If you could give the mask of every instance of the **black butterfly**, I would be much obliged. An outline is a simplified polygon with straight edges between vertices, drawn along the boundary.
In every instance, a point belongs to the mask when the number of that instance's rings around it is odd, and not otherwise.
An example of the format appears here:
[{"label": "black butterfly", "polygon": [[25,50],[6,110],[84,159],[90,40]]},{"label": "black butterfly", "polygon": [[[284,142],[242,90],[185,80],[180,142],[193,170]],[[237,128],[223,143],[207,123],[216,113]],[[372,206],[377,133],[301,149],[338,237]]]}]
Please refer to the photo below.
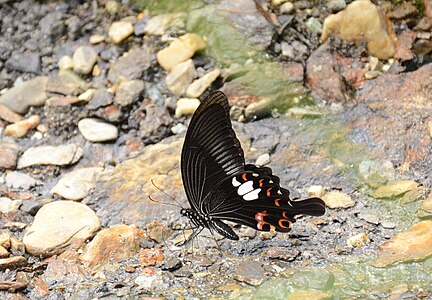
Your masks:
[{"label": "black butterfly", "polygon": [[289,191],[280,187],[280,181],[278,177],[272,174],[272,170],[267,167],[260,167],[250,164],[245,164],[244,154],[240,143],[233,130],[229,115],[229,107],[227,98],[221,91],[215,91],[205,98],[195,112],[190,123],[185,139],[182,151],[181,160],[182,179],[188,200],[191,205],[190,209],[182,209],[181,214],[188,217],[197,229],[188,240],[192,239],[205,228],[217,232],[227,238],[238,241],[238,236],[231,227],[221,220],[226,220],[245,225],[261,231],[275,230],[279,232],[289,232],[297,215],[303,214],[315,216],[319,216],[325,214],[325,204],[320,198],[314,198],[298,201],[292,201],[289,197]]}]

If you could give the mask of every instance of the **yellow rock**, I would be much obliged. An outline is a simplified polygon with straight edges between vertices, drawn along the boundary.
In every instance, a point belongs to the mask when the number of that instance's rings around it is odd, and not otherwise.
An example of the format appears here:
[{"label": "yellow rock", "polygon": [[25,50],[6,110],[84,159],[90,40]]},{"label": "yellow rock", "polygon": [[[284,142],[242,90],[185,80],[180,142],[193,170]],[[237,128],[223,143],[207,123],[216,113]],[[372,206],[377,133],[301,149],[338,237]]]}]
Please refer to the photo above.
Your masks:
[{"label": "yellow rock", "polygon": [[114,22],[110,27],[108,35],[114,42],[115,43],[119,43],[131,35],[134,31],[134,29],[132,23],[123,21],[118,21],[120,22]]},{"label": "yellow rock", "polygon": [[366,244],[370,243],[370,240],[365,233],[361,233],[347,239],[347,245],[352,247],[359,248],[363,247]]},{"label": "yellow rock", "polygon": [[163,49],[157,53],[157,61],[165,70],[170,71],[176,65],[189,59],[198,51],[205,49],[206,45],[205,41],[198,35],[189,33],[182,36],[175,40],[167,47]]},{"label": "yellow rock", "polygon": [[332,191],[328,193],[326,193],[323,197],[323,199],[326,205],[330,208],[346,208],[351,207],[355,205],[355,201],[347,194],[342,192],[336,191]]},{"label": "yellow rock", "polygon": [[420,210],[419,212],[421,217],[425,216],[429,216],[432,215],[432,193],[428,198],[423,201],[420,206]]},{"label": "yellow rock", "polygon": [[399,262],[420,261],[432,255],[432,223],[431,219],[426,221],[422,221],[414,225],[409,229],[399,234],[380,246],[380,252],[378,258],[372,262],[372,266],[377,267],[384,267]]},{"label": "yellow rock", "polygon": [[28,131],[35,128],[39,125],[41,120],[39,116],[35,115],[28,118],[17,122],[13,124],[8,125],[5,129],[4,133],[9,136],[20,137],[24,136]]},{"label": "yellow rock", "polygon": [[333,297],[332,293],[328,292],[318,291],[298,290],[289,295],[288,300],[328,300],[333,299]]},{"label": "yellow rock", "polygon": [[166,80],[166,84],[168,89],[173,93],[178,96],[180,96],[184,94],[194,78],[196,78],[197,74],[195,67],[191,59],[188,60],[177,65],[173,68],[171,72],[167,75]]},{"label": "yellow rock", "polygon": [[177,101],[177,104],[175,112],[175,116],[178,118],[184,115],[192,115],[198,107],[200,105],[200,101],[197,99],[182,98]]},{"label": "yellow rock", "polygon": [[200,78],[192,82],[187,89],[186,94],[189,97],[193,98],[197,98],[218,78],[220,74],[220,69],[216,69],[209,72]]},{"label": "yellow rock", "polygon": [[372,195],[372,197],[377,198],[387,198],[400,195],[412,190],[416,188],[418,185],[415,181],[409,180],[401,180],[390,184],[379,187]]},{"label": "yellow rock", "polygon": [[381,59],[389,59],[394,55],[395,47],[395,35],[392,24],[382,11],[369,0],[357,0],[348,5],[344,10],[336,14],[329,15],[324,21],[322,36],[324,42],[331,34],[345,40],[355,42],[366,41],[368,50],[370,54]]}]

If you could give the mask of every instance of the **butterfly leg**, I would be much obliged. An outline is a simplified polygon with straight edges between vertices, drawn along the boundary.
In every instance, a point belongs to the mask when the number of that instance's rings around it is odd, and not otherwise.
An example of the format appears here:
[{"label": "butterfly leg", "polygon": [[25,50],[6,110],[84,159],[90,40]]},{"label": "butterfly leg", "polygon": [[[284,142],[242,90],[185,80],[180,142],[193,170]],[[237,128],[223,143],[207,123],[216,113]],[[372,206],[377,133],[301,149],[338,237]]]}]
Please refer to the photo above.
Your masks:
[{"label": "butterfly leg", "polygon": [[183,242],[178,245],[180,246],[184,246],[191,242],[196,237],[201,233],[204,228],[205,227],[199,227],[198,229],[194,230],[192,234]]}]

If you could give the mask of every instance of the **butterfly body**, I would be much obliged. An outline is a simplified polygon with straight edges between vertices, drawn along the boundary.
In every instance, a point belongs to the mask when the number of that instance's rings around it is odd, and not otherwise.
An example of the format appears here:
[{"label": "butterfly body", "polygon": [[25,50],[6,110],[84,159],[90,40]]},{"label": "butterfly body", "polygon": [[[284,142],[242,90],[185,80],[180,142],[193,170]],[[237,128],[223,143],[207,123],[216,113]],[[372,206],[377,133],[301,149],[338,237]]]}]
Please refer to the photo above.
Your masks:
[{"label": "butterfly body", "polygon": [[181,214],[189,218],[194,226],[199,229],[196,234],[205,228],[215,231],[227,238],[238,241],[238,236],[229,225],[223,222],[225,220],[248,226],[261,231],[275,230],[281,232],[288,232],[295,221],[295,216],[302,214],[318,216],[324,214],[325,210],[324,202],[318,198],[313,198],[300,201],[292,201],[289,197],[289,190],[280,187],[280,179],[273,174],[271,169],[267,167],[260,167],[250,164],[245,164],[244,154],[239,141],[233,131],[229,115],[229,105],[226,97],[222,92],[216,91],[209,95],[200,105],[193,116],[188,129],[182,151],[181,164],[182,178],[186,194],[191,208],[181,210]]}]

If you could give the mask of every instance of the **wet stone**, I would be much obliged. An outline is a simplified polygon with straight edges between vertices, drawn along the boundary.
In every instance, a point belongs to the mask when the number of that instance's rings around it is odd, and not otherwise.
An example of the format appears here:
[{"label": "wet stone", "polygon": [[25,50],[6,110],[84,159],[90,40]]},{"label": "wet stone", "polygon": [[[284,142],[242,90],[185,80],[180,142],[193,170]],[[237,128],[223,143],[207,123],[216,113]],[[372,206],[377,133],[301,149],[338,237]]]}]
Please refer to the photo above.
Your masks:
[{"label": "wet stone", "polygon": [[7,173],[6,178],[6,184],[8,188],[17,189],[24,189],[26,190],[36,185],[36,180],[29,175],[19,172],[14,172],[16,171]]},{"label": "wet stone", "polygon": [[121,106],[126,106],[131,104],[139,100],[145,88],[144,83],[142,80],[128,80],[130,81],[125,81],[121,82],[117,90],[116,89],[116,94],[113,102]]},{"label": "wet stone", "polygon": [[378,258],[372,262],[372,266],[377,267],[383,267],[400,262],[420,261],[432,255],[432,223],[431,219],[426,221],[422,221],[414,225],[410,228],[394,237],[380,246],[380,252]]},{"label": "wet stone", "polygon": [[83,168],[77,169],[69,173],[65,174],[53,188],[50,192],[53,194],[57,194],[66,199],[73,200],[80,200],[86,197],[89,193],[94,187],[97,178],[103,170],[103,168],[97,167],[91,167],[89,168]]},{"label": "wet stone", "polygon": [[48,80],[48,77],[42,77],[37,77],[14,87],[8,90],[7,92],[0,96],[0,104],[4,105],[16,113],[23,114],[27,112],[31,106],[39,106],[43,105],[48,98],[46,94],[46,88]]},{"label": "wet stone", "polygon": [[333,294],[330,292],[313,291],[305,290],[297,290],[289,295],[287,299],[288,300],[330,300],[334,299]]},{"label": "wet stone", "polygon": [[233,277],[237,280],[255,286],[261,285],[265,279],[265,272],[261,265],[261,263],[253,261],[249,261],[251,262],[241,262],[235,271]]},{"label": "wet stone", "polygon": [[143,72],[147,70],[150,66],[151,62],[151,50],[148,48],[137,48],[129,51],[115,62],[111,66],[108,73],[108,80],[114,84],[120,76],[128,80],[139,79],[142,77]]},{"label": "wet stone", "polygon": [[336,191],[332,191],[327,193],[322,197],[327,207],[332,208],[332,209],[337,208],[347,208],[351,207],[355,205],[355,201],[347,194],[342,192]]},{"label": "wet stone", "polygon": [[73,55],[73,70],[78,73],[84,74],[88,74],[92,71],[93,67],[96,62],[97,58],[97,53],[94,49],[93,47],[87,46],[79,46],[75,51]]},{"label": "wet stone", "polygon": [[82,157],[83,149],[74,144],[68,144],[70,145],[52,146],[45,146],[33,147],[26,150],[20,158],[18,162],[18,169],[20,169],[35,165],[67,165],[72,164],[78,161]]},{"label": "wet stone", "polygon": [[118,131],[117,127],[111,124],[106,123],[101,120],[93,118],[87,118],[79,121],[78,126],[79,130],[86,140],[93,142],[102,142],[109,141],[117,139],[118,135]]},{"label": "wet stone", "polygon": [[83,204],[69,201],[56,201],[45,205],[39,210],[34,219],[33,223],[25,235],[23,241],[27,252],[32,255],[45,257],[61,253],[69,246],[78,248],[100,228],[100,222],[93,210]]},{"label": "wet stone", "polygon": [[14,52],[8,60],[6,61],[5,66],[10,70],[20,71],[21,72],[39,74],[41,71],[40,55],[36,52],[27,51],[23,53]]},{"label": "wet stone", "polygon": [[145,33],[148,35],[163,35],[169,28],[173,26],[177,26],[181,28],[185,26],[184,25],[181,20],[181,14],[177,13],[169,13],[167,14],[162,14],[151,17],[148,21],[145,27]]}]

